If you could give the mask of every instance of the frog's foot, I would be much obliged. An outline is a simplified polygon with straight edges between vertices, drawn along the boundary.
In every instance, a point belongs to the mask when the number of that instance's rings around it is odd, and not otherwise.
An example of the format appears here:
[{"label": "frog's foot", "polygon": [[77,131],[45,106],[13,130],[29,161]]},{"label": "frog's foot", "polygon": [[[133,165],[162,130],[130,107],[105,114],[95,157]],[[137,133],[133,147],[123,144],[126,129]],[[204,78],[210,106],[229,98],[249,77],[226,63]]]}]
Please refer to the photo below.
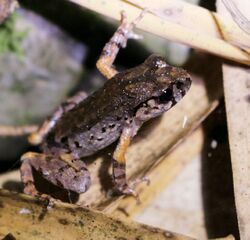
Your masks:
[{"label": "frog's foot", "polygon": [[150,181],[148,177],[142,177],[144,178],[139,178],[134,180],[129,183],[125,182],[125,184],[119,185],[119,183],[117,183],[115,184],[115,188],[116,192],[121,193],[119,194],[129,195],[133,196],[136,200],[137,204],[139,204],[141,203],[140,198],[138,192],[135,191],[136,186],[145,181],[148,186],[150,183]]},{"label": "frog's foot", "polygon": [[145,11],[142,11],[140,15],[133,21],[129,23],[127,21],[127,16],[125,12],[126,11],[121,11],[121,23],[117,31],[120,35],[120,39],[119,45],[123,48],[125,48],[127,44],[127,40],[130,39],[142,39],[142,36],[137,34],[133,32],[133,30],[138,23],[143,17],[145,13]]},{"label": "frog's foot", "polygon": [[45,203],[47,207],[51,207],[55,204],[54,203],[56,200],[50,196],[46,194],[44,194],[38,191],[35,186],[34,181],[32,169],[32,166],[29,161],[33,159],[38,159],[38,156],[39,158],[46,156],[41,154],[30,152],[26,153],[20,158],[23,163],[22,163],[20,171],[21,173],[21,178],[24,185],[24,193],[30,195],[39,199],[40,201],[45,202]]},{"label": "frog's foot", "polygon": [[32,196],[36,198],[40,201],[45,204],[47,208],[53,207],[55,202],[57,201],[57,200],[46,194],[40,193],[35,187],[34,183],[30,181],[31,182],[27,182],[24,187],[24,193],[28,195]]}]

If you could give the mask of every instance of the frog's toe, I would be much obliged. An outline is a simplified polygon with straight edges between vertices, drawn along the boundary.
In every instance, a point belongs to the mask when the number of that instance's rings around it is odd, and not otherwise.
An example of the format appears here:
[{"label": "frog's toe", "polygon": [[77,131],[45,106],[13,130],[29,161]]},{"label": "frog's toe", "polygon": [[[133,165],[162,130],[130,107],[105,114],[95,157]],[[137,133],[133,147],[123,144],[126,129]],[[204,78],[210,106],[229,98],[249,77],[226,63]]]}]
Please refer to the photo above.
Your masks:
[{"label": "frog's toe", "polygon": [[137,191],[135,190],[136,186],[143,182],[146,182],[148,186],[150,182],[150,181],[148,177],[142,177],[144,178],[139,178],[135,180],[130,182],[129,184],[125,183],[124,185],[116,186],[115,188],[117,192],[124,195],[128,195],[133,196],[136,200],[137,204],[139,204],[141,203],[139,195]]}]

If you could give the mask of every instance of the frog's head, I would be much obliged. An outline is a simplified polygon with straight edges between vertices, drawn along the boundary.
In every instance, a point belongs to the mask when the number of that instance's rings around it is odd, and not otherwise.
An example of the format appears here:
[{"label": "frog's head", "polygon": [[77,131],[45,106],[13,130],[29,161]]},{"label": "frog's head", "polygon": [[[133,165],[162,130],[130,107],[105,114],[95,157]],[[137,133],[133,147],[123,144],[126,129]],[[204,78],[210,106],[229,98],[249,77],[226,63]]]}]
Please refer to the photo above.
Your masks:
[{"label": "frog's head", "polygon": [[157,116],[168,110],[178,102],[182,99],[189,89],[191,85],[191,79],[188,73],[184,69],[176,67],[169,66],[164,58],[156,55],[152,55],[148,58],[147,58],[143,65],[146,70],[143,75],[145,79],[148,79],[146,83],[152,87],[146,89],[151,89],[151,95],[144,101],[139,105],[136,112],[136,116],[140,119],[144,121]]},{"label": "frog's head", "polygon": [[190,76],[187,71],[181,68],[177,67],[169,66],[164,58],[160,56],[156,55],[152,55],[146,59],[145,63],[148,67],[151,75],[157,85],[158,90],[157,95],[160,101],[167,101],[170,99],[175,103],[181,100],[186,93],[187,93],[190,88],[191,84],[191,80]]}]

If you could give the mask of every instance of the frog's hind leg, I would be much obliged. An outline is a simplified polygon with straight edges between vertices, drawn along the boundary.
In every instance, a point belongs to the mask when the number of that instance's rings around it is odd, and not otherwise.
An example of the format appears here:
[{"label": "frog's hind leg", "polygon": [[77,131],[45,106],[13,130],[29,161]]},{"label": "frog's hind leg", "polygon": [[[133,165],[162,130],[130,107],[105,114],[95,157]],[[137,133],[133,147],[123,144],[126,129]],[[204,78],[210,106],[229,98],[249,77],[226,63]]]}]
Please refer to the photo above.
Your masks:
[{"label": "frog's hind leg", "polygon": [[97,67],[100,72],[108,79],[112,78],[113,76],[117,74],[117,71],[112,65],[121,47],[124,48],[126,47],[127,41],[129,38],[134,39],[138,39],[142,37],[138,35],[136,35],[133,31],[133,29],[143,16],[145,12],[143,11],[133,22],[129,23],[127,23],[127,19],[126,15],[124,11],[122,11],[121,14],[121,23],[120,25],[109,41],[104,47],[100,56],[96,64]]},{"label": "frog's hind leg", "polygon": [[113,155],[112,170],[113,168],[113,179],[115,190],[120,193],[127,195],[131,195],[135,197],[137,200],[137,202],[140,202],[139,197],[135,190],[134,189],[135,186],[144,181],[149,182],[148,178],[137,179],[134,181],[128,184],[126,177],[126,163],[125,154],[129,146],[132,139],[136,134],[142,123],[133,121],[131,123],[126,126],[123,130],[118,144]]},{"label": "frog's hind leg", "polygon": [[87,94],[85,92],[81,91],[82,92],[79,92],[74,96],[70,98],[65,102],[59,106],[53,114],[46,120],[45,121],[37,131],[32,133],[29,137],[28,139],[31,144],[36,145],[40,144],[49,131],[55,126],[56,122],[60,119],[63,114],[64,113],[69,111],[82,101],[87,97]]},{"label": "frog's hind leg", "polygon": [[21,179],[21,180],[24,185],[24,193],[25,193],[32,196],[37,197],[47,198],[49,196],[45,194],[41,194],[36,188],[34,182],[34,178],[32,168],[34,164],[33,163],[34,161],[38,161],[46,157],[44,156],[46,155],[30,152],[28,152],[21,157],[22,164],[20,169]]},{"label": "frog's hind leg", "polygon": [[21,175],[21,179],[24,185],[24,192],[27,194],[38,197],[47,198],[48,195],[40,193],[36,188],[34,182],[33,169],[40,173],[46,180],[59,187],[63,189],[75,192],[79,194],[85,192],[89,188],[91,180],[90,179],[90,175],[87,169],[85,164],[82,160],[78,159],[71,159],[68,157],[56,157],[48,155],[33,152],[29,152],[24,154],[21,158],[22,164],[20,170]]}]

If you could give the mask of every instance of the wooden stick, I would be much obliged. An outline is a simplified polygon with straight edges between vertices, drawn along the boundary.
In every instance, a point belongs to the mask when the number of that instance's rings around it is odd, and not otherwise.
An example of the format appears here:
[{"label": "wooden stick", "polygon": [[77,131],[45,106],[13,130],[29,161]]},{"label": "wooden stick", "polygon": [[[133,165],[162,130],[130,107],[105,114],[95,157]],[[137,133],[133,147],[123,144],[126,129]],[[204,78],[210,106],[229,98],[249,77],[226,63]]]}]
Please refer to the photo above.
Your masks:
[{"label": "wooden stick", "polygon": [[24,135],[29,134],[37,130],[38,126],[37,125],[33,125],[17,126],[10,126],[0,125],[0,136],[4,136],[2,137],[9,136],[20,136]]},{"label": "wooden stick", "polygon": [[[138,28],[167,39],[188,45],[192,47],[238,62],[250,65],[249,45],[250,39],[249,35],[239,28],[238,25],[231,20],[199,7],[188,4],[181,1],[174,4],[173,1],[145,1],[139,1],[105,0],[101,1],[87,0],[69,0],[91,10],[112,18],[119,20],[121,10],[125,10],[130,20],[135,19],[140,13],[143,8],[148,6],[149,10],[142,20],[137,25]],[[174,13],[176,11],[182,14],[175,14],[174,19],[173,14],[168,18],[168,12]],[[195,22],[188,21],[192,16],[195,17]],[[176,20],[170,22],[169,18]],[[187,22],[191,22],[188,26]],[[164,14],[161,13],[165,10]]]}]

